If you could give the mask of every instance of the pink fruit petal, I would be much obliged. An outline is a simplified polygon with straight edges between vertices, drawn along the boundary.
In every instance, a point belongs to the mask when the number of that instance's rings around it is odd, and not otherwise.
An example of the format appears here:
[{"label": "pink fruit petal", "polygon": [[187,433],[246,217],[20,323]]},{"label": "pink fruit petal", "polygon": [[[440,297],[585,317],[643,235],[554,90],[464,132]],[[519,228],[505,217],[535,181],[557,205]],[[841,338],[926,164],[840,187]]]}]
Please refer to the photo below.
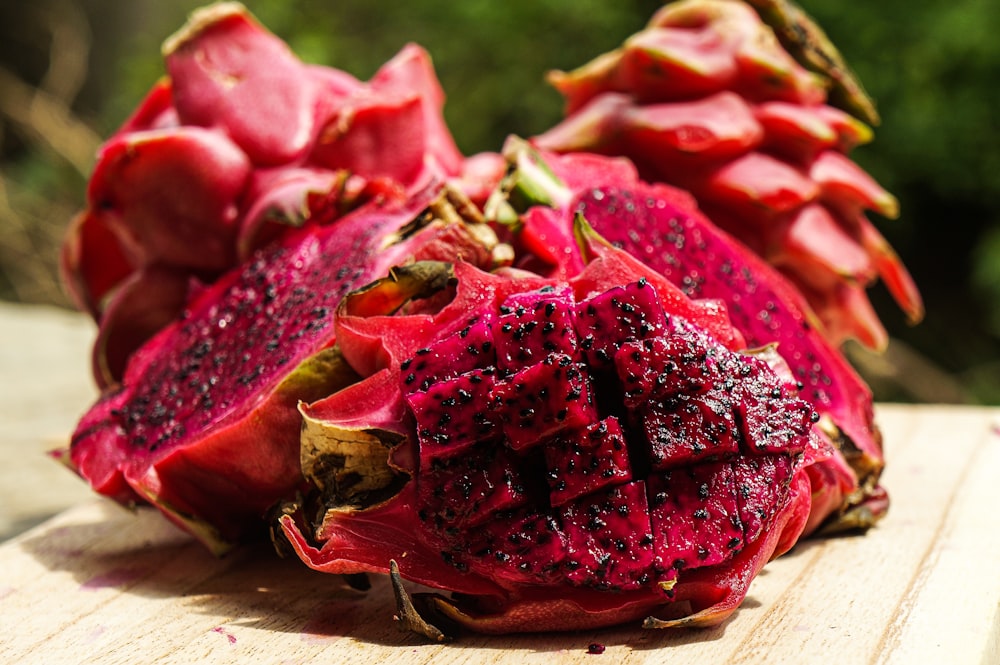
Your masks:
[{"label": "pink fruit petal", "polygon": [[302,64],[291,52],[285,43],[265,29],[238,3],[220,3],[194,12],[187,25],[164,44],[166,67],[173,82],[175,106],[183,123],[221,129],[246,153],[254,164],[269,165],[288,163],[303,155],[314,140],[314,116],[318,92],[316,82],[307,75]]},{"label": "pink fruit petal", "polygon": [[88,190],[89,205],[115,233],[124,247],[143,264],[157,262],[202,271],[219,271],[234,263],[237,216],[236,201],[245,188],[251,167],[244,153],[223,135],[202,128],[188,127],[177,130],[152,130],[127,134],[111,140],[103,147]]}]

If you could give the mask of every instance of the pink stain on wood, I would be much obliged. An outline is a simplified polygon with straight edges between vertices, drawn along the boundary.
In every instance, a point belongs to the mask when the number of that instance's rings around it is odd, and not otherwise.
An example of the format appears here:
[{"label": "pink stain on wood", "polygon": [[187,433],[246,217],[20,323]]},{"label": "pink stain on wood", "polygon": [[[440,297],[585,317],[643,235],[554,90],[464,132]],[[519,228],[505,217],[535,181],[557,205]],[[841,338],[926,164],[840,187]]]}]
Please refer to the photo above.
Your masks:
[{"label": "pink stain on wood", "polygon": [[213,628],[212,627],[211,632],[217,633],[225,636],[227,639],[230,645],[235,645],[238,639],[232,634],[227,631],[221,626],[217,626]]},{"label": "pink stain on wood", "polygon": [[106,630],[105,626],[101,625],[97,625],[92,629],[90,630],[85,639],[85,643],[92,643],[97,641],[104,634]]}]

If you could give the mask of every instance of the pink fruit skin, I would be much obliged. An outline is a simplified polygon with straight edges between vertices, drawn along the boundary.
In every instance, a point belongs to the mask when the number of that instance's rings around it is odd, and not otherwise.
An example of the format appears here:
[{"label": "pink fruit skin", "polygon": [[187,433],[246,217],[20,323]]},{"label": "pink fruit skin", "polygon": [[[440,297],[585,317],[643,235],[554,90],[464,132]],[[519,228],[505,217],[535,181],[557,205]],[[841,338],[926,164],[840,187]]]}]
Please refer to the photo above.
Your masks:
[{"label": "pink fruit skin", "polygon": [[[753,6],[709,0],[689,0],[665,5],[644,29],[626,39],[622,46],[570,72],[553,72],[548,78],[566,99],[566,119],[533,139],[540,148],[563,153],[584,151],[630,158],[644,180],[675,185],[692,193],[707,216],[785,274],[804,293],[834,345],[851,337],[874,349],[884,348],[888,336],[866,295],[865,288],[880,277],[913,323],[923,317],[923,304],[911,276],[865,214],[868,209],[891,219],[898,214],[898,201],[845,155],[858,145],[871,140],[872,132],[862,121],[828,104],[825,78],[801,66],[775,35],[808,42],[813,27],[791,26],[802,18],[783,5]],[[866,103],[862,114],[870,123],[875,109]],[[843,81],[836,71],[840,64],[831,64],[831,79]]]},{"label": "pink fruit skin", "polygon": [[[168,76],[157,82],[129,119],[102,147],[88,190],[87,208],[70,227],[62,252],[61,269],[74,302],[108,329],[127,319],[135,298],[118,298],[116,317],[103,317],[109,302],[132,274],[155,265],[210,283],[256,250],[309,221],[332,222],[350,209],[384,195],[414,194],[433,182],[460,177],[464,162],[442,119],[444,96],[425,50],[408,44],[366,83],[333,68],[302,64],[285,44],[234,2],[196,11],[188,25],[163,45]],[[121,362],[100,357],[126,358],[148,337],[102,330],[95,366],[105,368],[95,376],[102,389],[119,381]],[[144,303],[143,309],[157,308],[168,322],[182,311],[170,296],[159,304]],[[156,285],[155,291],[170,291],[170,285]],[[274,178],[274,171],[290,174]]]}]

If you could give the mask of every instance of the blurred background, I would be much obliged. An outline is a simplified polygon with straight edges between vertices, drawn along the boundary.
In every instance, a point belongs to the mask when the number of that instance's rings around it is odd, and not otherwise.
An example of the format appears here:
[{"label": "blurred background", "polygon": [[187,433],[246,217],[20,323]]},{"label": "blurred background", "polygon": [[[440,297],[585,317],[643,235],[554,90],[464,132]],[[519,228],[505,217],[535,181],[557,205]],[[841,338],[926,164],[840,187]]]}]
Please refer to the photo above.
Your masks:
[{"label": "blurred background", "polygon": [[[801,4],[826,29],[877,101],[883,118],[874,141],[851,155],[902,201],[901,218],[876,222],[910,268],[925,297],[927,318],[911,329],[881,286],[872,295],[894,340],[881,358],[850,346],[849,353],[881,400],[1000,403],[1000,39],[1000,4],[993,0],[881,0],[801,0]],[[163,71],[159,45],[201,0],[143,0],[1,0],[0,5],[0,300],[69,306],[58,280],[57,254],[65,226],[83,200],[86,183],[100,140],[115,130]],[[409,40],[429,49],[448,98],[446,117],[462,151],[497,150],[507,134],[535,135],[560,118],[561,98],[543,82],[547,69],[570,69],[613,47],[642,26],[661,3],[643,0],[507,0],[422,0],[403,4],[381,0],[246,0],[245,4],[305,61],[333,65],[365,80]]]}]

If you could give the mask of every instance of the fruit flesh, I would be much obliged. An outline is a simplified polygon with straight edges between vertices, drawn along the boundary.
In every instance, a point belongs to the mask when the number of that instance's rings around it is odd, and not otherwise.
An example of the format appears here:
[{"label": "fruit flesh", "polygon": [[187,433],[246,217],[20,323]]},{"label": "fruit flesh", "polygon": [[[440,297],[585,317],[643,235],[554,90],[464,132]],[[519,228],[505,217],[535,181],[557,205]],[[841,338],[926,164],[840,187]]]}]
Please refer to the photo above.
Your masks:
[{"label": "fruit flesh", "polygon": [[[537,152],[513,140],[506,151],[515,167],[501,191],[514,190],[512,201],[522,192],[540,193],[522,214],[519,238],[525,250],[550,261],[552,273],[571,276],[583,268],[583,253],[562,250],[573,245],[574,218],[582,215],[606,241],[636,257],[691,297],[722,301],[734,328],[741,332],[749,347],[773,346],[791,371],[791,380],[802,385],[800,395],[822,415],[821,429],[839,450],[825,465],[827,473],[814,476],[816,499],[807,531],[834,526],[846,515],[843,523],[858,526],[851,513],[866,515],[862,523],[869,526],[886,511],[884,491],[876,485],[883,463],[881,437],[875,425],[870,390],[831,343],[821,333],[803,296],[787,279],[703,216],[688,193],[663,185],[647,184],[639,179],[633,165],[623,160],[580,153],[561,156]],[[531,180],[522,189],[519,178]]]},{"label": "fruit flesh", "polygon": [[[389,558],[398,561],[400,575],[421,583],[474,596],[477,600],[447,601],[457,613],[472,612],[469,625],[478,629],[488,614],[505,615],[503,630],[531,630],[526,608],[541,603],[542,592],[556,605],[567,597],[595,608],[558,627],[610,624],[638,611],[651,612],[672,602],[687,578],[703,568],[751,570],[764,548],[772,552],[777,539],[762,545],[764,527],[783,532],[792,515],[808,512],[808,498],[792,491],[792,477],[823,454],[812,430],[812,410],[790,393],[781,393],[782,381],[766,364],[721,345],[711,332],[729,327],[710,307],[688,309],[698,323],[664,310],[661,301],[675,302],[676,290],[659,278],[631,272],[632,280],[621,284],[593,278],[599,267],[589,268],[570,292],[563,284],[527,290],[458,265],[456,299],[442,310],[434,339],[395,339],[380,370],[342,395],[336,394],[304,409],[308,431],[347,441],[355,430],[392,432],[391,441],[404,441],[383,455],[405,482],[398,491],[369,505],[326,495],[323,524],[312,533],[289,517],[281,520],[287,538],[306,563],[326,572],[387,571]],[[679,382],[670,400],[654,397],[626,408],[615,364],[589,364],[581,345],[569,343],[540,360],[531,353],[520,360],[522,367],[497,368],[504,345],[498,342],[470,353],[466,340],[476,322],[496,340],[511,314],[524,326],[532,313],[539,327],[561,312],[577,339],[595,333],[594,320],[621,320],[621,302],[640,303],[619,327],[601,326],[609,346],[673,341],[676,347],[707,343],[728,369],[746,368],[739,383],[745,391],[773,400],[803,422],[786,449],[756,447],[731,401],[725,408],[736,446],[676,459],[670,469],[653,467],[650,445],[638,421],[645,406],[685,413],[683,407],[707,388]],[[476,384],[488,394],[489,416],[502,426],[486,430],[458,453],[441,458],[434,438],[465,437],[476,416],[460,411],[427,417],[423,400],[461,402],[475,375],[493,380]],[[776,494],[737,490],[738,469],[750,468],[749,456],[774,469]],[[380,416],[367,425],[352,403],[395,399],[407,405],[391,423]],[[699,358],[680,354],[661,359],[660,371],[696,370]],[[415,518],[421,526],[409,535],[390,530],[392,523]],[[720,375],[707,389],[733,393],[737,383]],[[406,381],[416,361],[423,362],[424,382]],[[679,479],[714,474],[719,479],[709,485]],[[672,503],[658,498],[673,475]],[[376,319],[381,330],[394,325],[392,316]],[[448,375],[453,361],[466,370],[455,378]],[[745,534],[740,515],[752,517],[750,535]],[[641,321],[659,322],[643,338]],[[626,259],[616,254],[618,262],[607,271],[614,276]],[[350,359],[351,338],[341,337]],[[410,322],[402,315],[396,324],[405,328]],[[575,357],[561,352],[576,345]],[[420,460],[410,466],[392,460]]]},{"label": "fruit flesh", "polygon": [[197,532],[214,549],[223,547],[250,531],[260,529],[263,512],[302,483],[298,460],[299,400],[314,401],[340,386],[352,374],[327,351],[336,338],[332,315],[342,296],[393,266],[419,257],[444,258],[461,255],[490,266],[492,250],[466,231],[463,222],[446,222],[421,212],[440,195],[432,191],[423,198],[372,205],[342,219],[336,228],[309,229],[259,254],[200,293],[187,308],[184,316],[163,329],[130,358],[120,387],[104,395],[79,426],[72,439],[69,458],[76,470],[99,490],[124,502],[151,501],[184,527]]}]

